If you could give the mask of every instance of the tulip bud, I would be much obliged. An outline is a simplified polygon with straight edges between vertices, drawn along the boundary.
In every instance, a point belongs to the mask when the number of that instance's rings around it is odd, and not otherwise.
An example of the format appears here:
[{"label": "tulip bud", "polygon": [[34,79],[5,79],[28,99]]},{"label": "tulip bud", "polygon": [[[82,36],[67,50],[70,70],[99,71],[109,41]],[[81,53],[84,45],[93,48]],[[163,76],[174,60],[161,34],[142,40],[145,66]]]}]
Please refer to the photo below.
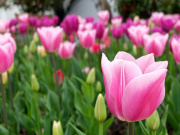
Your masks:
[{"label": "tulip bud", "polygon": [[8,71],[9,71],[9,75],[10,74],[13,72],[14,68],[14,62],[11,67],[10,67]]},{"label": "tulip bud", "polygon": [[38,34],[35,32],[33,36],[33,41],[38,42],[39,40]]},{"label": "tulip bud", "polygon": [[147,127],[151,130],[155,131],[159,128],[160,124],[160,120],[157,110],[155,110],[153,114],[149,117],[146,119]]},{"label": "tulip bud", "polygon": [[88,54],[87,51],[84,55],[84,60],[88,60]]},{"label": "tulip bud", "polygon": [[153,29],[155,27],[154,23],[150,20],[149,20],[148,24],[151,29]]},{"label": "tulip bud", "polygon": [[134,18],[134,22],[136,22],[140,20],[139,16],[136,15]]},{"label": "tulip bud", "polygon": [[31,86],[33,91],[39,91],[40,86],[39,85],[38,81],[35,75],[32,75],[31,78]]},{"label": "tulip bud", "polygon": [[53,134],[51,135],[63,135],[63,130],[62,129],[61,122],[59,120],[58,122],[54,121],[53,124],[52,130]]},{"label": "tulip bud", "polygon": [[103,96],[101,95],[103,94],[99,94],[95,105],[95,117],[100,123],[105,121],[105,120],[107,116],[106,112],[106,108]]},{"label": "tulip bud", "polygon": [[36,52],[36,46],[35,41],[32,40],[30,44],[30,51],[32,54]]},{"label": "tulip bud", "polygon": [[96,88],[97,92],[101,92],[102,90],[102,86],[99,80],[96,85]]},{"label": "tulip bud", "polygon": [[89,73],[87,77],[86,83],[87,82],[89,84],[94,84],[95,80],[95,68],[92,68]]},{"label": "tulip bud", "polygon": [[5,84],[9,81],[8,80],[7,72],[3,72],[5,73],[2,73],[2,78],[3,84]]},{"label": "tulip bud", "polygon": [[40,56],[44,58],[46,55],[46,51],[44,47],[45,46],[38,46],[37,49],[37,53],[40,55],[42,55]]},{"label": "tulip bud", "polygon": [[29,51],[28,46],[26,44],[24,47],[24,53],[27,55]]}]

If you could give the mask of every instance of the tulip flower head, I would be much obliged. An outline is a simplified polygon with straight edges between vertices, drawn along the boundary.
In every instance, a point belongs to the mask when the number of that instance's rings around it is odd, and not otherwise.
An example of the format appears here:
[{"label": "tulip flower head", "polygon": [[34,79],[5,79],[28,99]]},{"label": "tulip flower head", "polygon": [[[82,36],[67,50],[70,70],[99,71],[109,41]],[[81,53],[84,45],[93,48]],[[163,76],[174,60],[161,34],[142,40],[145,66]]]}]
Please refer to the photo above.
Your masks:
[{"label": "tulip flower head", "polygon": [[98,16],[100,20],[101,21],[105,23],[106,26],[108,23],[108,22],[110,15],[108,10],[105,10],[103,11],[98,12]]},{"label": "tulip flower head", "polygon": [[19,19],[21,23],[25,23],[28,24],[29,16],[29,14],[28,13],[25,13],[20,15],[19,14],[18,19]]},{"label": "tulip flower head", "polygon": [[165,85],[164,85],[167,69],[168,62],[166,61],[159,62],[155,62],[153,54],[148,54],[150,55],[143,56],[136,60],[133,56],[125,52],[119,52],[111,63],[104,54],[102,55],[101,64],[102,71],[104,80],[106,96],[107,104],[110,111],[115,117],[121,120],[130,122],[139,121],[145,119],[151,115],[158,107],[162,102],[164,98],[165,94]]},{"label": "tulip flower head", "polygon": [[128,29],[129,36],[132,42],[135,46],[143,46],[144,45],[143,38],[144,35],[149,33],[149,27],[148,27],[144,25],[139,25],[137,26],[132,26],[129,28]]},{"label": "tulip flower head", "polygon": [[73,32],[77,32],[79,24],[78,18],[77,15],[73,14],[74,15],[67,15],[61,24],[61,26],[66,34],[69,35],[73,33]]},{"label": "tulip flower head", "polygon": [[7,20],[0,20],[0,33],[5,33],[7,30],[9,25],[9,21]]},{"label": "tulip flower head", "polygon": [[161,21],[161,20],[164,16],[164,13],[160,12],[153,12],[150,19],[151,19],[152,22],[157,25],[160,25]]},{"label": "tulip flower head", "polygon": [[174,54],[174,60],[175,58],[176,63],[180,64],[180,40],[172,39],[171,44],[172,50],[173,56]]},{"label": "tulip flower head", "polygon": [[96,31],[96,38],[99,40],[101,40],[103,37],[105,29],[105,26],[103,22],[101,21],[97,21],[99,22],[95,22],[93,26],[93,27]]},{"label": "tulip flower head", "polygon": [[29,22],[30,26],[31,26],[35,27],[36,25],[36,23],[38,19],[39,18],[33,16],[29,18]]},{"label": "tulip flower head", "polygon": [[117,27],[113,27],[111,30],[111,32],[114,38],[118,39],[122,37],[124,33],[124,28],[121,26]]},{"label": "tulip flower head", "polygon": [[[58,85],[61,85],[62,84],[64,79],[64,75],[62,71],[61,70],[57,70],[56,72],[58,79]],[[54,73],[54,82],[56,85],[56,77]]]},{"label": "tulip flower head", "polygon": [[59,47],[62,40],[63,29],[61,27],[57,26],[58,27],[46,27],[38,28],[37,31],[38,34],[41,42],[44,47],[45,48],[47,52],[53,52],[57,51]]},{"label": "tulip flower head", "polygon": [[80,41],[82,46],[86,48],[90,48],[92,45],[93,47],[93,45],[95,42],[96,31],[94,30],[87,30],[85,31],[79,31],[78,34]]},{"label": "tulip flower head", "polygon": [[72,57],[74,50],[76,46],[76,43],[72,43],[68,41],[67,41],[63,43],[62,42],[59,48],[58,53],[61,58],[67,59]]},{"label": "tulip flower head", "polygon": [[164,35],[162,35],[159,33],[154,33],[151,35],[144,35],[144,43],[145,49],[148,54],[153,53],[154,53],[155,56],[161,56],[163,53],[165,49],[166,44],[168,39],[168,34]]},{"label": "tulip flower head", "polygon": [[169,43],[170,50],[172,53],[172,43],[173,39],[180,43],[180,35],[175,35],[175,34],[170,38]]},{"label": "tulip flower head", "polygon": [[27,33],[27,27],[28,27],[26,23],[21,23],[20,25],[19,23],[18,30],[21,35],[22,33],[22,35]]},{"label": "tulip flower head", "polygon": [[1,74],[6,71],[12,66],[14,59],[14,52],[11,44],[9,43],[5,43],[7,44],[0,44],[0,74]]}]

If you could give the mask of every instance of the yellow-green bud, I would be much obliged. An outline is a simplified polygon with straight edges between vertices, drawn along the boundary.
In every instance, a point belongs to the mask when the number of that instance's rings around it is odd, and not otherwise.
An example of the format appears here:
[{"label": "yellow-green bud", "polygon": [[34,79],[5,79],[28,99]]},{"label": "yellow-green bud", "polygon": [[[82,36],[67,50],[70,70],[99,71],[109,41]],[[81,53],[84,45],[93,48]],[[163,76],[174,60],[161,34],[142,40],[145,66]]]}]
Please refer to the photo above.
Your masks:
[{"label": "yellow-green bud", "polygon": [[32,54],[36,52],[36,45],[34,40],[32,40],[30,44],[30,51]]},{"label": "yellow-green bud", "polygon": [[86,83],[87,82],[89,84],[94,84],[95,80],[95,68],[92,68],[89,73],[87,77]]},{"label": "yellow-green bud", "polygon": [[33,91],[39,91],[40,86],[39,85],[38,81],[35,75],[32,75],[31,78],[31,86]]},{"label": "yellow-green bud", "polygon": [[99,93],[95,106],[95,117],[100,123],[105,121],[106,117],[107,117],[106,110],[105,101],[104,103],[104,98],[101,93],[100,95]]},{"label": "yellow-green bud", "polygon": [[9,74],[13,73],[14,67],[14,62],[9,69],[8,72],[9,70]]},{"label": "yellow-green bud", "polygon": [[84,55],[84,60],[88,60],[88,53],[86,51]]},{"label": "yellow-green bud", "polygon": [[40,41],[39,40],[38,34],[35,32],[33,36],[33,40],[36,42]]},{"label": "yellow-green bud", "polygon": [[59,120],[58,122],[54,121],[53,123],[53,127],[52,128],[53,134],[51,135],[63,135],[63,130],[62,129],[61,122]]},{"label": "yellow-green bud", "polygon": [[27,45],[25,45],[24,48],[24,53],[27,55],[29,51],[29,49]]},{"label": "yellow-green bud", "polygon": [[97,92],[101,92],[102,90],[102,86],[100,81],[98,81],[96,85],[96,88]]},{"label": "yellow-green bud", "polygon": [[160,120],[157,110],[155,110],[151,116],[150,116],[146,119],[147,127],[151,130],[155,131],[159,128],[160,124]]},{"label": "yellow-green bud", "polygon": [[7,72],[3,72],[5,73],[2,73],[2,78],[3,84],[5,84],[9,81],[8,80]]}]

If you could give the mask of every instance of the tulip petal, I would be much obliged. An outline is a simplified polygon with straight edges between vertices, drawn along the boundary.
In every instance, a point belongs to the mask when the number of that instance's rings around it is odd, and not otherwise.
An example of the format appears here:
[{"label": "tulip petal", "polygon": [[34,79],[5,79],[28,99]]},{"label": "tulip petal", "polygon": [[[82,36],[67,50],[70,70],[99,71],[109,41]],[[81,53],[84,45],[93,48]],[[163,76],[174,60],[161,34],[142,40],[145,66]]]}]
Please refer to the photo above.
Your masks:
[{"label": "tulip petal", "polygon": [[115,57],[114,59],[120,59],[130,61],[135,62],[135,58],[131,55],[129,53],[123,52],[118,52]]},{"label": "tulip petal", "polygon": [[148,73],[158,70],[162,69],[166,69],[168,65],[168,61],[162,61],[160,62],[156,62],[151,65],[146,69],[144,73]]},{"label": "tulip petal", "polygon": [[149,66],[155,62],[154,59],[154,55],[152,54],[148,54],[148,55],[140,57],[140,58],[136,60],[136,63],[140,68],[143,74],[146,69],[147,67],[148,69],[148,65]]},{"label": "tulip petal", "polygon": [[143,74],[143,75],[136,78],[131,81],[127,86],[124,91],[123,97],[122,100],[122,105],[123,115],[126,120],[130,122],[133,121],[139,121],[145,119],[151,115],[157,108],[162,102],[164,98],[165,94],[164,79],[165,79],[167,70],[165,69],[160,69],[162,70],[155,71],[147,74]]}]

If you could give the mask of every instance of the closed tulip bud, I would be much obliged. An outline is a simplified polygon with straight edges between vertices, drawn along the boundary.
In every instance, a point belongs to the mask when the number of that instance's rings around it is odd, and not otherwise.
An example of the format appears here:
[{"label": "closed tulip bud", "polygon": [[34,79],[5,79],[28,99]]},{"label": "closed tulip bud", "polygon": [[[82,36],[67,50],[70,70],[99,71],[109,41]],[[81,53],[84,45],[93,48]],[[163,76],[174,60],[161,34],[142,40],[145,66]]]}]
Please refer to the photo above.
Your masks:
[{"label": "closed tulip bud", "polygon": [[24,53],[27,55],[29,51],[29,49],[27,45],[25,45],[24,48]]},{"label": "closed tulip bud", "polygon": [[51,135],[63,135],[63,130],[62,129],[61,122],[59,120],[58,122],[54,121],[53,123],[53,127],[52,128],[53,134]]},{"label": "closed tulip bud", "polygon": [[95,117],[100,123],[105,121],[106,117],[107,117],[106,110],[105,101],[104,103],[104,98],[101,93],[100,95],[99,93],[95,106]]},{"label": "closed tulip bud", "polygon": [[46,55],[46,51],[43,46],[38,46],[37,49],[37,53],[40,55],[42,55],[40,56],[44,58]]},{"label": "closed tulip bud", "polygon": [[86,83],[87,82],[89,84],[94,84],[95,80],[95,68],[92,68],[89,73],[87,77]]},{"label": "closed tulip bud", "polygon": [[139,16],[136,15],[134,18],[134,22],[136,22],[140,20]]},{"label": "closed tulip bud", "polygon": [[8,80],[7,72],[3,72],[5,73],[2,73],[2,78],[3,84],[5,84],[9,81]]},{"label": "closed tulip bud", "polygon": [[88,53],[86,51],[84,55],[84,60],[88,60]]},{"label": "closed tulip bud", "polygon": [[38,34],[35,32],[33,36],[33,41],[38,42],[39,40]]},{"label": "closed tulip bud", "polygon": [[102,90],[102,86],[100,81],[98,81],[96,85],[96,88],[97,92],[101,92]]},{"label": "closed tulip bud", "polygon": [[39,83],[35,75],[32,75],[31,78],[31,86],[33,91],[39,91],[40,85],[39,87]]},{"label": "closed tulip bud", "polygon": [[32,42],[31,40],[30,47],[30,51],[32,54],[36,52],[36,45],[34,39]]},{"label": "closed tulip bud", "polygon": [[147,127],[151,130],[155,131],[159,128],[160,124],[160,120],[157,110],[155,110],[153,114],[149,117],[146,119]]},{"label": "closed tulip bud", "polygon": [[13,73],[14,67],[14,62],[11,67],[10,67],[8,71],[9,71],[9,74]]}]

